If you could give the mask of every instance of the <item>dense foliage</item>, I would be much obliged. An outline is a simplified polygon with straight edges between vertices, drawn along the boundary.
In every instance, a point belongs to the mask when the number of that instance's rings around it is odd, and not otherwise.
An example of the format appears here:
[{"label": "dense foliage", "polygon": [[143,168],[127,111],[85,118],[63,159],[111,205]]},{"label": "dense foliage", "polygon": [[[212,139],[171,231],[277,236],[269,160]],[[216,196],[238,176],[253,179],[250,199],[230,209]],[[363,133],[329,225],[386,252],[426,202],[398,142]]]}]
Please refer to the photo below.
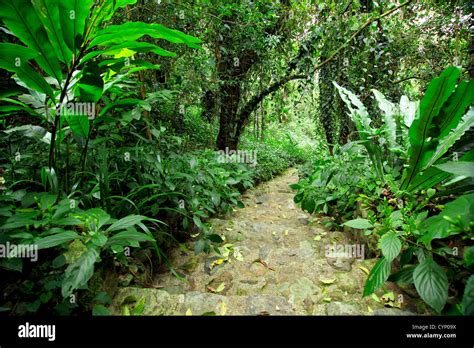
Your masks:
[{"label": "dense foliage", "polygon": [[[381,257],[368,276],[363,295],[367,297],[388,281],[414,286],[423,300],[438,313],[473,314],[473,183],[472,102],[472,46],[469,52],[468,3],[420,1],[249,1],[212,0],[194,1],[100,0],[0,0],[0,65],[2,77],[0,84],[0,229],[2,293],[0,311],[15,315],[38,312],[106,314],[116,282],[149,286],[152,266],[164,265],[179,278],[167,259],[167,249],[193,239],[196,252],[222,252],[223,237],[213,232],[206,222],[213,216],[224,215],[244,206],[239,198],[244,191],[297,165],[302,180],[293,186],[296,201],[306,212],[328,216],[327,227],[348,230],[370,246],[367,256]],[[36,246],[39,251],[37,260],[4,255],[8,245]]]}]

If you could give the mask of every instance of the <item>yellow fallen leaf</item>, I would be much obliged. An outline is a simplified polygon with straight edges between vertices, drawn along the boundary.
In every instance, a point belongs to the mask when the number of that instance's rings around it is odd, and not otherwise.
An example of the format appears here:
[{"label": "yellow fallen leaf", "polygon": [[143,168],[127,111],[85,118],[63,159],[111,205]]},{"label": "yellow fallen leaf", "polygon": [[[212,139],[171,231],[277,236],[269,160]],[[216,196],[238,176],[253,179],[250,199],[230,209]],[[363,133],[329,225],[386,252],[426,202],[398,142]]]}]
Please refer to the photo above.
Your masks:
[{"label": "yellow fallen leaf", "polygon": [[370,272],[366,267],[360,266],[359,267],[362,271],[368,275],[369,275]]},{"label": "yellow fallen leaf", "polygon": [[225,260],[224,258],[220,258],[216,260],[211,263],[210,267],[211,269],[223,263]]},{"label": "yellow fallen leaf", "polygon": [[225,315],[227,311],[227,306],[225,302],[220,302],[218,306],[218,311],[220,315]]},{"label": "yellow fallen leaf", "polygon": [[371,307],[369,305],[368,307],[368,313],[373,313],[373,311]]},{"label": "yellow fallen leaf", "polygon": [[317,241],[321,240],[321,236],[317,235],[319,236],[316,236],[312,239],[316,241]]},{"label": "yellow fallen leaf", "polygon": [[371,294],[371,298],[377,302],[380,303],[381,302],[377,295],[376,296],[373,292],[373,294]]},{"label": "yellow fallen leaf", "polygon": [[186,316],[192,316],[193,314],[191,308],[188,308],[186,312]]},{"label": "yellow fallen leaf", "polygon": [[221,283],[217,288],[215,291],[217,293],[222,292],[225,288],[225,283]]},{"label": "yellow fallen leaf", "polygon": [[285,230],[284,233],[285,236],[288,236],[289,231],[287,230]]}]

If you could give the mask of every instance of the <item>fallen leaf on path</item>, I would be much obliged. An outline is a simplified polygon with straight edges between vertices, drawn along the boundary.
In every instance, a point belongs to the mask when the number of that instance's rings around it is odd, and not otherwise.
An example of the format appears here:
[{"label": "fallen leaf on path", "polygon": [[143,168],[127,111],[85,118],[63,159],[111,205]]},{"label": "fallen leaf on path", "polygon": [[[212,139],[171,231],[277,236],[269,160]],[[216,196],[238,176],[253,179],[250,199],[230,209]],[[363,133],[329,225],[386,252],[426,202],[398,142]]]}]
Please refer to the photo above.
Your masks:
[{"label": "fallen leaf on path", "polygon": [[225,315],[227,312],[227,306],[225,302],[220,302],[218,306],[218,311],[220,315]]}]

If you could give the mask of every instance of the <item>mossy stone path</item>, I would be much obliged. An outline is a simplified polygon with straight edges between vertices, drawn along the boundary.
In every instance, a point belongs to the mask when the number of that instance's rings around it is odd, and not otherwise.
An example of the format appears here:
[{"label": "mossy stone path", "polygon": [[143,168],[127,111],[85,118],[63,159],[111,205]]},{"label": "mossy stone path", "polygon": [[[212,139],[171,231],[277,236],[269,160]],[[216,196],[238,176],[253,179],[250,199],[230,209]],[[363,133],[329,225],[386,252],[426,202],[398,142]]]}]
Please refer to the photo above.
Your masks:
[{"label": "mossy stone path", "polygon": [[[193,242],[188,242],[189,253],[177,248],[171,251],[170,260],[176,271],[183,275],[187,281],[183,282],[167,271],[154,275],[154,288],[121,288],[114,300],[113,311],[118,314],[122,305],[130,300],[145,298],[144,315],[200,315],[204,314],[231,315],[404,315],[424,311],[424,308],[415,308],[421,302],[404,294],[403,309],[387,308],[382,301],[370,296],[363,298],[362,293],[367,274],[377,260],[363,260],[359,258],[328,258],[325,254],[326,245],[338,245],[353,244],[348,233],[327,231],[317,219],[305,213],[293,203],[294,194],[288,186],[298,181],[297,171],[292,168],[282,175],[245,193],[242,198],[246,208],[237,209],[226,217],[210,220],[215,233],[225,236],[225,242],[234,245],[225,259],[217,254],[193,254]],[[401,291],[390,283],[386,287],[386,291],[393,291],[396,297]],[[376,293],[380,297],[386,292],[382,289]]]}]

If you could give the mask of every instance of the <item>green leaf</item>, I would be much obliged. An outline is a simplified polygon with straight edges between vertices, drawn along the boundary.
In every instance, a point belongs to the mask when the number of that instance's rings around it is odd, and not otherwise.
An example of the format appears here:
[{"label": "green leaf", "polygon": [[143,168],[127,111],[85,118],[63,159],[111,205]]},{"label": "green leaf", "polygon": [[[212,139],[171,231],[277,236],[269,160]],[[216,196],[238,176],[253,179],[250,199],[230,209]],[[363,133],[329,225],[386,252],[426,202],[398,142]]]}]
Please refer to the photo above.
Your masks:
[{"label": "green leaf", "polygon": [[0,43],[0,68],[16,73],[19,79],[28,87],[39,92],[41,92],[47,95],[54,100],[54,93],[51,87],[42,76],[35,71],[28,63],[28,61],[38,56],[36,51],[28,47],[7,43]]},{"label": "green leaf", "polygon": [[457,219],[459,224],[460,223],[466,227],[469,226],[470,222],[474,220],[474,193],[470,193],[462,196],[446,204],[443,211],[439,214],[431,217],[421,223],[419,229],[422,235],[418,240],[422,242],[427,246],[430,246],[431,241],[434,239],[441,239],[446,238],[452,235],[458,234],[462,231],[450,222],[451,219]]},{"label": "green leaf", "polygon": [[71,67],[72,53],[66,44],[63,35],[60,18],[60,13],[57,0],[32,0],[33,5],[39,17],[48,36],[50,42],[53,47],[57,57],[61,61],[66,64],[67,67]]},{"label": "green leaf", "polygon": [[399,147],[396,141],[396,133],[397,129],[396,126],[395,117],[399,112],[396,106],[392,102],[388,101],[382,93],[375,89],[371,89],[378,103],[379,108],[383,111],[384,119],[384,123],[386,128],[387,140],[390,147],[393,148]]},{"label": "green leaf", "polygon": [[173,43],[183,43],[190,47],[197,48],[201,48],[197,44],[201,42],[199,39],[185,34],[177,30],[173,30],[159,24],[138,22],[127,22],[120,25],[111,25],[106,28],[99,31],[88,47],[89,49],[98,45],[106,46],[109,45],[116,45],[128,41],[134,41],[146,35],[156,39],[164,39]]},{"label": "green leaf", "polygon": [[[61,27],[63,40],[71,52],[77,56],[84,39],[84,34],[86,22],[90,15],[90,9],[95,0],[58,0],[59,20]],[[92,21],[88,23],[92,23]]]},{"label": "green leaf", "polygon": [[22,272],[23,264],[23,263],[22,259],[18,258],[0,258],[0,267],[1,267],[9,271],[11,271]]},{"label": "green leaf", "polygon": [[470,267],[474,265],[474,246],[471,246],[464,249],[464,264],[468,267]]},{"label": "green leaf", "polygon": [[462,303],[463,314],[467,316],[473,316],[474,314],[474,275],[471,275],[468,280],[465,287],[464,292]]},{"label": "green leaf", "polygon": [[379,245],[385,258],[390,262],[394,260],[399,254],[401,250],[402,245],[401,241],[397,237],[396,233],[392,232],[388,232],[382,236],[379,242]]},{"label": "green leaf", "polygon": [[107,104],[100,112],[99,116],[102,116],[106,114],[110,109],[118,107],[132,107],[141,104],[143,101],[139,99],[131,98],[124,98],[112,103]]},{"label": "green leaf", "polygon": [[400,112],[403,117],[403,121],[406,127],[410,127],[416,115],[416,112],[419,106],[419,102],[417,101],[410,101],[407,96],[403,95],[400,100],[399,106]]},{"label": "green leaf", "polygon": [[208,244],[202,239],[201,239],[197,241],[194,248],[195,254],[199,254],[200,253],[208,248]]},{"label": "green leaf", "polygon": [[100,71],[98,65],[94,62],[88,62],[82,72],[82,76],[79,81],[77,85],[78,90],[78,94],[82,101],[96,103],[101,97],[103,92],[104,84],[102,77],[100,75]]},{"label": "green leaf", "polygon": [[89,134],[90,126],[89,120],[87,115],[76,115],[72,114],[74,115],[69,115],[67,116],[67,120],[72,132],[77,136],[84,138],[87,138],[88,134]]},{"label": "green leaf", "polygon": [[93,248],[89,248],[86,252],[82,254],[80,258],[73,263],[69,265],[65,272],[65,275],[62,284],[62,293],[63,297],[67,297],[72,294],[73,291],[79,288],[86,286],[89,280],[93,275],[94,271],[94,265],[99,257],[99,253],[97,249]]},{"label": "green leaf", "polygon": [[106,232],[110,232],[127,229],[128,228],[134,226],[138,224],[145,219],[146,219],[146,217],[139,215],[129,215],[115,222],[110,226],[107,228]]},{"label": "green leaf", "polygon": [[108,310],[104,305],[100,304],[95,304],[92,311],[92,315],[95,316],[106,316],[110,315],[109,311]]},{"label": "green leaf", "polygon": [[445,272],[431,257],[428,257],[416,267],[413,274],[414,283],[418,293],[424,301],[440,314],[447,300],[448,294],[448,279]]},{"label": "green leaf", "polygon": [[434,166],[438,168],[445,172],[446,172],[460,176],[470,177],[474,177],[474,162],[453,161],[445,163],[437,165]]},{"label": "green leaf", "polygon": [[395,282],[398,284],[404,285],[408,285],[413,283],[414,282],[413,277],[413,272],[415,268],[415,266],[414,265],[410,265],[403,268],[399,271],[389,276],[388,281]]},{"label": "green leaf", "polygon": [[30,0],[0,0],[0,9],[1,7],[0,18],[11,31],[25,44],[40,54],[34,59],[44,71],[55,78],[58,82],[62,82],[62,73],[59,61],[56,56],[54,47],[50,43],[47,33],[42,24],[37,12],[33,6]]},{"label": "green leaf", "polygon": [[448,134],[443,138],[440,139],[436,148],[432,153],[431,158],[427,162],[424,168],[428,167],[432,165],[448,151],[464,134],[470,128],[474,125],[474,108],[471,108],[462,118],[456,127]]},{"label": "green leaf", "polygon": [[131,244],[133,242],[140,242],[151,241],[151,242],[155,241],[155,239],[148,235],[144,233],[136,231],[122,231],[111,237],[109,239],[107,243],[109,245],[114,245],[127,246]]},{"label": "green leaf", "polygon": [[316,205],[316,203],[314,199],[313,199],[311,195],[310,197],[306,197],[302,202],[302,209],[306,211],[311,214],[315,211]]},{"label": "green leaf", "polygon": [[35,242],[35,244],[39,250],[54,247],[73,240],[80,238],[80,237],[76,232],[72,231],[64,231],[56,234],[45,237]]},{"label": "green leaf", "polygon": [[455,91],[451,96],[443,107],[440,113],[441,124],[439,125],[441,131],[439,137],[442,138],[450,133],[450,131],[458,126],[459,122],[467,107],[472,104],[474,97],[473,88],[474,90],[474,80],[468,81],[463,81],[459,84]]},{"label": "green leaf", "polygon": [[207,235],[206,238],[214,243],[222,243],[223,241],[222,237],[217,234],[209,234],[211,235]]},{"label": "green leaf", "polygon": [[409,130],[410,147],[408,153],[409,157],[408,166],[404,173],[401,186],[402,190],[407,189],[420,170],[425,166],[432,156],[432,153],[437,143],[431,133],[434,123],[434,119],[439,113],[443,105],[453,92],[455,88],[456,82],[460,74],[460,70],[455,67],[449,67],[439,77],[432,80],[429,85],[423,98],[420,103],[418,115],[413,121]]},{"label": "green leaf", "polygon": [[358,219],[349,220],[342,224],[344,225],[352,228],[359,229],[368,229],[373,228],[373,225],[367,219],[357,218]]},{"label": "green leaf", "polygon": [[103,50],[92,51],[82,58],[81,63],[82,64],[86,62],[92,58],[101,55],[109,55],[113,56],[118,54],[124,49],[128,49],[134,52],[138,52],[142,53],[151,52],[161,56],[175,57],[176,53],[166,50],[154,44],[146,42],[127,41],[122,43]]},{"label": "green leaf", "polygon": [[370,272],[364,287],[363,297],[370,295],[379,288],[383,285],[388,278],[390,273],[391,267],[391,262],[387,261],[386,257],[382,257],[374,266]]}]

